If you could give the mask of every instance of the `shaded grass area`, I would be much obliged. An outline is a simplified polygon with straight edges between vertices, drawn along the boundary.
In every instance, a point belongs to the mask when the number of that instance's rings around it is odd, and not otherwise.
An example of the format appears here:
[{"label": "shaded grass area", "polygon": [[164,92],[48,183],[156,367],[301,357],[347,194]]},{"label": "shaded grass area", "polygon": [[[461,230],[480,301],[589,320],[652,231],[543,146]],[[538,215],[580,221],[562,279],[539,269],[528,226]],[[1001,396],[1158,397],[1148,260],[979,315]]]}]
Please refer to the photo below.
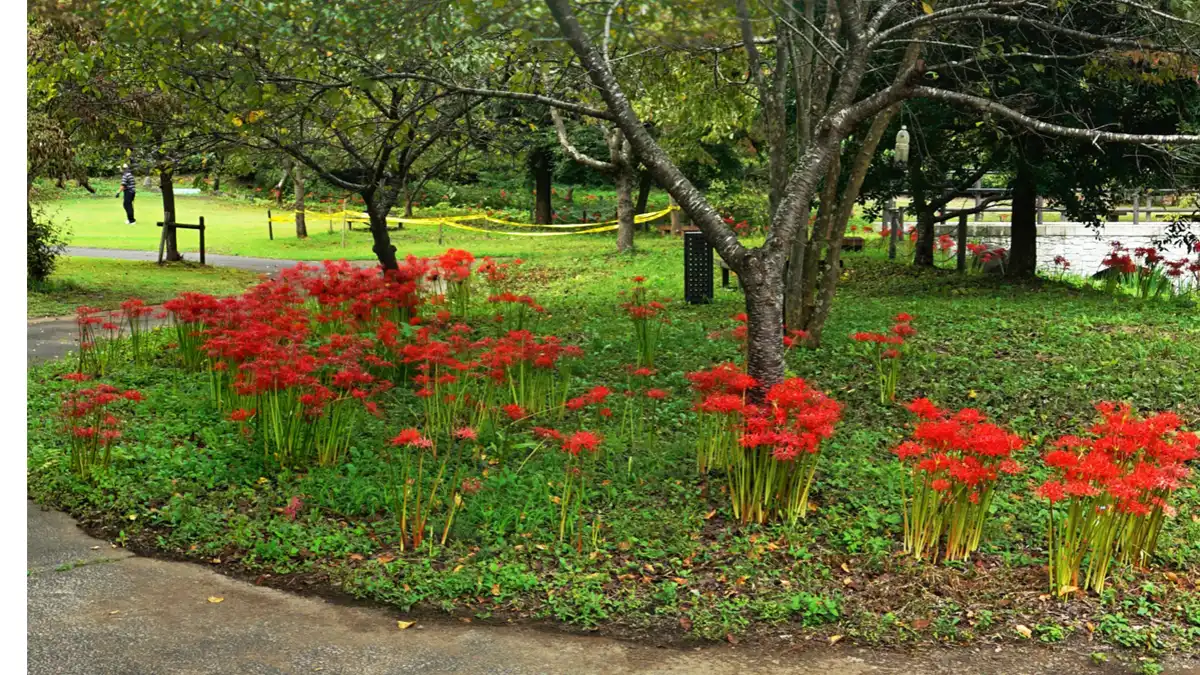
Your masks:
[{"label": "shaded grass area", "polygon": [[[900,466],[888,450],[904,436],[909,419],[905,410],[880,404],[869,371],[848,337],[854,330],[884,330],[898,311],[915,315],[914,355],[900,379],[900,399],[927,396],[945,407],[975,406],[1032,441],[1017,459],[1033,467],[1041,441],[1090,424],[1092,401],[1124,399],[1145,410],[1175,410],[1194,427],[1200,420],[1200,319],[1188,305],[1133,300],[1046,282],[1024,284],[890,265],[873,252],[847,255],[848,269],[820,351],[792,351],[788,368],[845,403],[845,419],[821,457],[809,516],[795,526],[740,527],[731,521],[719,479],[703,480],[694,472],[694,417],[683,373],[737,357],[736,344],[708,337],[743,307],[739,292],[718,290],[711,306],[683,306],[680,244],[653,240],[631,258],[610,254],[606,246],[546,248],[532,253],[521,285],[553,313],[539,328],[582,346],[588,357],[575,374],[577,391],[601,383],[620,391],[635,348],[617,303],[631,276],[646,275],[653,295],[670,297],[672,323],[664,332],[656,384],[675,394],[652,411],[653,447],[629,447],[616,428],[601,428],[609,441],[590,504],[603,524],[594,549],[560,545],[553,484],[563,476],[557,451],[529,447],[519,435],[492,434],[477,470],[484,486],[456,517],[448,546],[398,552],[396,523],[387,508],[382,448],[399,429],[415,424],[419,403],[403,386],[386,403],[386,420],[368,419],[354,438],[349,464],[338,468],[280,472],[208,404],[205,376],[181,374],[165,356],[153,367],[120,369],[113,381],[144,390],[148,398],[110,470],[88,485],[66,473],[63,443],[52,420],[63,365],[30,371],[30,492],[130,546],[213,564],[228,572],[293,589],[331,588],[412,611],[446,612],[475,620],[542,620],[633,637],[727,640],[775,645],[840,637],[864,644],[975,643],[1020,640],[1094,642],[1088,649],[1129,648],[1134,656],[1192,652],[1200,638],[1200,499],[1194,487],[1177,493],[1179,512],[1166,526],[1153,570],[1118,569],[1107,593],[1061,603],[1046,595],[1044,507],[1031,493],[1043,477],[1032,471],[1001,484],[980,554],[967,564],[928,565],[901,557]],[[305,506],[293,521],[281,511],[296,496]]]},{"label": "shaded grass area", "polygon": [[151,304],[161,303],[187,290],[218,295],[238,294],[259,280],[259,275],[243,270],[205,266],[188,263],[175,263],[162,266],[149,262],[70,257],[63,257],[59,261],[56,271],[47,281],[28,291],[28,318],[70,315],[82,304],[108,310],[117,308],[121,302],[131,297],[138,297]]}]

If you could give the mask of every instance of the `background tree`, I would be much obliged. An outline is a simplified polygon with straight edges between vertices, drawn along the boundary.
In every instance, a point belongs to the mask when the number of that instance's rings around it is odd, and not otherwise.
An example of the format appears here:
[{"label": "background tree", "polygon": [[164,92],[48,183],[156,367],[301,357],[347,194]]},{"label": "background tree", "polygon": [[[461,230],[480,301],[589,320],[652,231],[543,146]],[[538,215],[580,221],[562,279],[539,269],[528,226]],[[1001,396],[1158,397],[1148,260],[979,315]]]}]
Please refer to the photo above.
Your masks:
[{"label": "background tree", "polygon": [[[1000,0],[913,5],[899,2],[862,3],[851,0],[828,3],[822,27],[814,30],[813,50],[830,68],[831,90],[823,111],[789,169],[787,183],[773,215],[767,239],[761,247],[747,248],[659,143],[644,129],[644,122],[592,34],[600,33],[603,42],[611,28],[599,14],[578,14],[569,0],[547,0],[547,7],[566,42],[591,81],[602,106],[580,104],[580,97],[561,94],[548,103],[612,121],[620,128],[652,175],[677,201],[744,283],[748,318],[748,371],[766,386],[783,377],[783,312],[784,265],[790,254],[792,270],[799,267],[806,253],[804,229],[819,185],[854,130],[871,119],[859,153],[871,156],[887,124],[876,126],[882,112],[909,98],[926,98],[977,109],[1036,130],[1095,142],[1120,141],[1174,144],[1200,141],[1196,136],[1141,136],[1054,124],[1030,116],[970,89],[941,88],[913,47],[951,34],[971,51],[983,46],[961,42],[962,25],[1034,25],[1093,45],[1096,52],[1144,44],[1150,33],[1130,36],[1125,27],[1094,33],[1074,25],[1072,14],[1066,10]],[[779,4],[761,3],[758,9],[739,7],[737,24],[742,47],[757,46],[758,39],[746,24],[782,13]],[[647,21],[656,25],[691,22],[673,5],[664,2]],[[456,90],[484,95],[513,95],[525,92],[486,92],[484,87],[457,84]],[[834,233],[829,244],[829,261],[835,278],[840,233]],[[1153,36],[1170,42],[1179,34],[1156,30]],[[1175,42],[1170,48],[1187,51],[1195,45]],[[827,314],[829,302],[822,302],[817,317]],[[1146,11],[1128,3],[1118,3],[1135,12]],[[899,53],[892,47],[897,43],[906,47]]]}]

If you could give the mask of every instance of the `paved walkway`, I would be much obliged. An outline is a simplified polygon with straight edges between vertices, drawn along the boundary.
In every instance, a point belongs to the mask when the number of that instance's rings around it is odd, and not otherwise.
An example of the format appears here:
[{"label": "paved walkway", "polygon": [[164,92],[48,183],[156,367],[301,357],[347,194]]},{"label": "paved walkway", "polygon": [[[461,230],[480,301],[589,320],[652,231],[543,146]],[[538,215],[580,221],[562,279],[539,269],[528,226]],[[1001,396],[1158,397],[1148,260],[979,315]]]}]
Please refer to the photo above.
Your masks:
[{"label": "paved walkway", "polygon": [[28,672],[37,675],[118,675],[323,673],[357,675],[417,673],[504,674],[545,674],[702,673],[708,675],[808,673],[838,675],[942,673],[957,675],[990,673],[1010,675],[1052,673],[1068,675],[1122,671],[1092,667],[1087,655],[1034,646],[931,651],[913,654],[879,652],[843,645],[830,648],[820,644],[792,651],[716,645],[697,649],[664,648],[524,627],[481,626],[445,621],[422,623],[403,631],[397,628],[400,613],[330,603],[236,581],[200,565],[140,557],[84,534],[68,516],[28,503]]},{"label": "paved walkway", "polygon": [[[27,321],[27,346],[28,366],[51,359],[60,358],[77,349],[77,327],[73,317],[49,317]],[[272,259],[225,255],[206,255],[206,263],[215,266],[242,269],[263,274],[274,275],[287,268],[295,266],[299,261],[294,260]],[[157,261],[157,251],[110,249],[79,247],[67,247],[65,254],[69,256],[140,261]],[[376,265],[374,260],[351,261],[354,265],[366,267]],[[189,254],[189,259],[196,257]]]},{"label": "paved walkway", "polygon": [[[1079,675],[1122,671],[1115,663],[1101,668],[1092,665],[1087,653],[1030,644],[904,653],[862,649],[845,643],[833,647],[804,643],[794,649],[715,645],[692,649],[667,648],[525,627],[489,627],[449,621],[421,622],[403,632],[397,628],[398,612],[341,605],[260,587],[223,576],[207,566],[140,557],[83,533],[70,517],[27,503],[28,672],[37,675],[122,675],[323,673],[357,675],[447,673],[472,674],[606,674],[642,673],[718,675],[744,673],[767,675],[816,672],[825,675],[901,674],[1043,674]],[[27,355],[30,363],[60,356],[73,348],[75,325],[71,318],[30,322]],[[212,262],[272,273],[291,262],[213,255]],[[72,249],[68,254],[153,260],[145,252]],[[1166,672],[1200,675],[1193,662]]]},{"label": "paved walkway", "polygon": [[[213,266],[237,268],[260,273],[274,274],[286,268],[296,265],[299,261],[293,260],[261,258],[215,254],[206,254],[206,263]],[[64,254],[68,256],[140,261],[158,261],[158,251],[92,248],[68,246]],[[374,260],[351,261],[354,265],[373,266],[378,263]],[[184,253],[186,260],[198,261],[198,253]],[[319,264],[319,261],[307,261],[311,264]]]}]

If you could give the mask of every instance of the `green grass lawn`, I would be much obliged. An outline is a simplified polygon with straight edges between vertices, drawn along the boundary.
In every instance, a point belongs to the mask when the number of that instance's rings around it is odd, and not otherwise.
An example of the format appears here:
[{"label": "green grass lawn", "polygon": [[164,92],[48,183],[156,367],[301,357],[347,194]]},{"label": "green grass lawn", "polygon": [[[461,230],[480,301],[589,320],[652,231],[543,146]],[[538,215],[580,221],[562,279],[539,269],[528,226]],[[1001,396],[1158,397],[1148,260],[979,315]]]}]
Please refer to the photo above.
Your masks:
[{"label": "green grass lawn", "polygon": [[[852,253],[821,350],[790,352],[789,369],[845,404],[844,420],[821,454],[809,516],[796,525],[738,526],[732,521],[720,480],[703,481],[695,472],[695,419],[684,373],[738,356],[737,345],[709,334],[729,327],[743,300],[737,290],[718,291],[712,305],[684,306],[679,241],[647,239],[636,256],[616,256],[602,241],[545,244],[529,251],[520,285],[552,313],[537,329],[583,347],[587,359],[576,369],[574,394],[600,383],[622,392],[634,350],[619,294],[635,274],[648,276],[652,295],[672,298],[654,383],[674,394],[649,412],[654,446],[629,446],[615,421],[597,427],[608,439],[588,507],[603,524],[581,553],[559,542],[554,487],[563,475],[561,454],[533,444],[523,432],[487,435],[484,459],[468,467],[483,483],[455,518],[447,545],[400,552],[381,451],[400,429],[420,424],[418,400],[404,382],[384,399],[385,419],[366,418],[355,433],[348,463],[332,469],[280,470],[209,402],[207,374],[182,372],[167,352],[147,367],[120,366],[109,379],[119,386],[138,387],[148,396],[110,468],[91,483],[69,474],[54,412],[65,363],[29,372],[29,491],[40,502],[56,505],[135,550],[188,558],[284,588],[328,587],[407,611],[445,612],[474,620],[542,620],[654,640],[733,640],[781,649],[780,633],[823,642],[835,634],[858,644],[994,644],[1024,641],[1022,627],[1041,643],[1066,641],[1093,652],[1125,647],[1128,658],[1194,653],[1200,638],[1200,498],[1194,486],[1179,491],[1151,570],[1117,569],[1107,593],[1057,602],[1045,595],[1045,507],[1030,491],[1044,478],[1035,468],[1042,441],[1089,425],[1095,400],[1126,400],[1142,410],[1174,410],[1194,428],[1200,421],[1200,318],[1187,304],[1138,301],[1047,282],[1013,285],[1002,279],[914,269],[881,261],[879,252]],[[848,336],[856,330],[885,330],[897,312],[913,313],[918,334],[898,385],[901,401],[925,395],[944,407],[974,406],[1030,441],[1017,459],[1032,469],[1000,487],[980,553],[968,564],[918,564],[900,555],[902,469],[889,450],[905,436],[910,416],[900,407],[880,404],[872,373]],[[293,520],[283,510],[295,497],[304,505]]]},{"label": "green grass lawn", "polygon": [[162,267],[150,262],[63,257],[49,280],[37,288],[28,291],[28,318],[35,318],[73,314],[77,306],[86,305],[106,309],[115,309],[125,298],[138,297],[152,304],[160,303],[186,290],[221,295],[237,294],[256,282],[260,276],[247,271],[183,263],[170,264]]},{"label": "green grass lawn", "polygon": [[[309,238],[297,239],[293,223],[274,222],[274,241],[268,236],[267,211],[273,207],[262,201],[256,204],[228,198],[197,195],[176,197],[177,222],[196,223],[201,215],[205,218],[207,253],[315,261],[330,259],[373,259],[372,240],[365,223],[357,223],[346,235],[344,248],[340,220],[331,223],[310,212],[307,225]],[[97,196],[73,194],[51,201],[46,206],[47,216],[69,228],[71,246],[147,250],[157,250],[161,231],[154,224],[163,218],[160,196],[149,191],[139,192],[135,205],[138,222],[133,226],[127,225],[120,201],[102,188]],[[554,237],[490,235],[449,228],[444,229],[440,245],[438,228],[433,225],[409,225],[404,230],[391,232],[391,239],[401,257],[408,255],[426,256],[438,254],[448,247],[465,248],[480,256],[529,257],[546,248],[548,241],[554,240],[553,248],[563,254],[587,255],[596,249],[596,241],[616,242],[614,232]],[[180,250],[185,253],[198,253],[198,232],[181,230],[178,235]],[[446,209],[419,210],[414,215],[422,217],[447,213]]]},{"label": "green grass lawn", "polygon": [[[362,222],[346,233],[344,247],[340,221],[322,220],[319,214],[310,213],[307,239],[297,239],[293,224],[281,221],[274,224],[274,241],[268,237],[267,212],[277,208],[268,200],[179,194],[176,198],[178,222],[194,223],[203,215],[207,226],[206,241],[208,253],[315,261],[328,259],[373,260],[372,239]],[[70,231],[70,242],[73,246],[122,249],[157,250],[161,233],[154,223],[162,218],[161,197],[147,190],[139,192],[135,206],[139,219],[135,226],[126,225],[120,200],[114,199],[106,181],[97,181],[98,195],[90,195],[78,190],[51,193],[57,196],[46,203],[46,214],[56,222],[66,225]],[[405,230],[392,232],[390,236],[401,257],[408,255],[426,256],[438,254],[448,247],[463,248],[482,256],[529,258],[550,248],[558,255],[589,255],[604,248],[596,242],[613,242],[615,233],[547,237],[494,235],[446,228],[440,233],[435,225],[409,225]],[[179,231],[180,250],[194,255],[198,250],[198,234],[194,231]],[[577,189],[574,204],[563,213],[585,206],[589,194],[610,199],[611,191]],[[416,218],[480,210],[473,208],[433,208],[417,209]],[[1007,214],[988,213],[984,222],[1007,223]],[[667,198],[655,191],[651,199],[651,209],[660,208]],[[315,204],[309,207],[317,211],[338,210],[337,205]],[[508,217],[527,222],[527,214],[512,212]],[[1045,222],[1058,222],[1058,214],[1046,213]],[[658,234],[643,234],[642,239],[657,238]],[[1120,220],[1131,221],[1133,216],[1125,215]]]}]

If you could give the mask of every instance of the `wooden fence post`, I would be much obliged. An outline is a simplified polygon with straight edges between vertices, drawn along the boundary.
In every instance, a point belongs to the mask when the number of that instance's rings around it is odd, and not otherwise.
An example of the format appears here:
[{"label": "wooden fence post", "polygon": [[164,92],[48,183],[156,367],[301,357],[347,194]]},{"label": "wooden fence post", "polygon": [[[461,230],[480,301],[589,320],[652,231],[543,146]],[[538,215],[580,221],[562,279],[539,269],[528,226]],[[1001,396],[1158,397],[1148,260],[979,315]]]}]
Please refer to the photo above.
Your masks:
[{"label": "wooden fence post", "polygon": [[961,273],[966,272],[967,234],[967,215],[963,214],[959,217],[957,229],[957,240],[956,263],[957,271]]},{"label": "wooden fence post", "polygon": [[1044,198],[1039,195],[1036,199],[1036,221],[1039,225],[1043,223],[1044,219]]},{"label": "wooden fence post", "polygon": [[157,264],[162,265],[164,261],[164,251],[168,228],[172,220],[172,215],[169,211],[164,213],[165,218],[160,236],[160,240]]},{"label": "wooden fence post", "polygon": [[893,199],[884,211],[885,227],[889,228],[888,257],[891,261],[896,258],[897,243],[898,239],[896,209]]},{"label": "wooden fence post", "polygon": [[272,211],[268,208],[268,217],[269,239],[273,242],[273,228]]},{"label": "wooden fence post", "polygon": [[1135,225],[1139,223],[1140,209],[1140,199],[1138,194],[1134,194],[1132,202],[1132,220]]},{"label": "wooden fence post", "polygon": [[201,265],[206,265],[205,240],[205,225],[204,216],[199,216],[199,261]]}]

